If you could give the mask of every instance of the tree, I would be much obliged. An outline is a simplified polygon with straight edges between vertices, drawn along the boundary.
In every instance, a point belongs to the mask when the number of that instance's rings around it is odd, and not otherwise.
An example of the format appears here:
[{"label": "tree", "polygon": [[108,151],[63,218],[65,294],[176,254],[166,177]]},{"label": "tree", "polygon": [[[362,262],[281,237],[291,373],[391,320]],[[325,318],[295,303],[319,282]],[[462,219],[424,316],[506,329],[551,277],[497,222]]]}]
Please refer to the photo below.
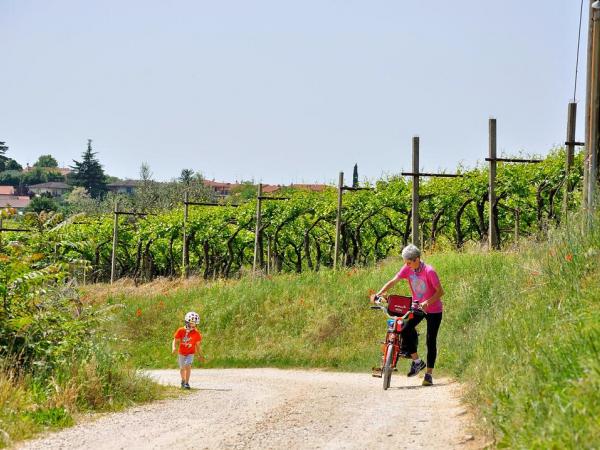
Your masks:
[{"label": "tree", "polygon": [[71,192],[67,194],[66,202],[72,205],[75,205],[81,203],[86,202],[90,200],[90,196],[86,189],[82,187],[75,187]]},{"label": "tree", "polygon": [[58,209],[58,205],[54,199],[43,196],[34,197],[27,208],[28,211],[32,211],[38,213],[44,211],[55,211]]},{"label": "tree", "polygon": [[11,158],[8,158],[6,162],[4,170],[9,170],[22,171],[23,169],[21,165],[15,160]]},{"label": "tree", "polygon": [[356,164],[354,165],[353,174],[353,180],[352,187],[355,188],[359,187],[358,167],[358,165]]},{"label": "tree", "polygon": [[6,164],[9,158],[5,156],[6,151],[7,152],[8,148],[9,147],[5,145],[5,142],[0,141],[0,171],[2,171],[6,170]]},{"label": "tree", "polygon": [[52,155],[48,154],[46,155],[41,155],[38,159],[33,165],[35,167],[55,168],[58,167],[58,162]]},{"label": "tree", "polygon": [[237,201],[242,202],[255,199],[257,194],[257,189],[256,184],[252,181],[242,181],[236,186],[231,189],[230,195]]},{"label": "tree", "polygon": [[190,169],[183,169],[180,174],[179,181],[187,185],[189,185],[193,178],[194,172],[194,171]]},{"label": "tree", "polygon": [[74,160],[73,172],[71,176],[72,185],[84,187],[93,198],[102,198],[107,191],[106,177],[99,161],[95,156],[97,153],[92,151],[92,140],[88,138],[88,145],[87,149],[82,155],[83,160],[81,162]]},{"label": "tree", "polygon": [[148,163],[144,162],[142,162],[139,173],[140,177],[140,179],[144,182],[148,182],[152,181],[153,177],[153,174]]}]

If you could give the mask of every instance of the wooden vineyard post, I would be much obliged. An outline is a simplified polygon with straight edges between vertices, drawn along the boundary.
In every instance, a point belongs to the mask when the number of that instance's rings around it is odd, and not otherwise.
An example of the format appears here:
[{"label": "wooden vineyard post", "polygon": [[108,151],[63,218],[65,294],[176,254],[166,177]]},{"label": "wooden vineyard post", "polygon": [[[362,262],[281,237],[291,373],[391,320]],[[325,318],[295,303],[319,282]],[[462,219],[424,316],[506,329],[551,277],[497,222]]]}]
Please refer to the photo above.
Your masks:
[{"label": "wooden vineyard post", "polygon": [[419,154],[420,140],[418,136],[413,136],[412,143],[412,170],[413,174],[412,197],[412,241],[414,245],[420,248],[421,247],[420,243],[419,222],[420,221],[419,214],[419,187],[420,183],[419,174]]},{"label": "wooden vineyard post", "polygon": [[515,241],[518,245],[518,242],[520,238],[520,210],[519,208],[515,208],[514,212],[515,216],[515,227],[514,231]]},{"label": "wooden vineyard post", "polygon": [[360,187],[344,186],[344,173],[340,171],[339,175],[338,186],[338,200],[336,220],[336,230],[334,250],[333,266],[334,270],[337,268],[338,264],[341,239],[341,220],[342,222],[343,192],[346,191],[354,191],[373,190],[373,188],[367,187]]},{"label": "wooden vineyard post", "polygon": [[490,250],[494,249],[498,249],[498,238],[496,228],[497,217],[495,185],[496,183],[497,157],[497,126],[495,118],[489,118],[489,178],[488,182],[489,200],[489,214],[488,237],[488,246]]},{"label": "wooden vineyard post", "polygon": [[186,191],[184,194],[184,206],[183,229],[183,243],[182,268],[183,266],[182,275],[183,278],[188,278],[189,274],[189,254],[187,234],[187,226],[189,206],[189,193]]},{"label": "wooden vineyard post", "polygon": [[339,254],[340,235],[341,229],[341,217],[342,203],[342,199],[344,180],[344,173],[340,171],[338,182],[338,200],[337,204],[336,227],[335,241],[334,248],[333,269],[336,271],[338,262]]},{"label": "wooden vineyard post", "polygon": [[120,215],[125,215],[139,217],[144,217],[150,214],[145,213],[129,212],[119,210],[119,204],[116,200],[114,210],[113,235],[112,251],[111,258],[111,285],[115,281],[116,267],[116,257],[118,242],[118,233],[119,225],[118,220]]},{"label": "wooden vineyard post", "polygon": [[[488,250],[500,249],[500,244],[496,226],[498,220],[497,207],[497,198],[495,190],[496,183],[497,165],[498,162],[520,163],[539,163],[543,160],[534,159],[502,158],[497,158],[497,127],[495,118],[489,118],[489,157],[484,159],[489,162],[488,188],[489,190],[489,219],[488,242]],[[520,209],[516,216],[520,222]],[[519,233],[515,233],[516,239]]]},{"label": "wooden vineyard post", "polygon": [[253,275],[256,275],[258,256],[258,249],[260,241],[261,217],[262,188],[262,183],[259,183],[257,193],[256,216],[255,243],[254,241],[253,269]]},{"label": "wooden vineyard post", "polygon": [[411,215],[412,239],[413,244],[420,248],[421,246],[421,237],[422,233],[420,233],[421,226],[419,213],[420,193],[420,177],[445,177],[447,178],[462,177],[462,174],[429,173],[419,172],[420,139],[418,136],[414,136],[412,140],[412,172],[402,172],[401,176],[411,176],[413,180],[412,193],[412,211]]},{"label": "wooden vineyard post", "polygon": [[189,207],[192,206],[224,207],[236,207],[239,205],[233,204],[223,204],[207,202],[201,202],[189,201],[189,192],[184,192],[184,206],[183,229],[182,273],[182,278],[188,278],[190,272],[189,242],[191,234],[188,231]]},{"label": "wooden vineyard post", "polygon": [[268,234],[267,236],[267,263],[266,270],[266,272],[268,276],[271,272],[271,238]]},{"label": "wooden vineyard post", "polygon": [[568,208],[570,196],[571,196],[572,188],[569,178],[574,162],[574,158],[575,146],[583,144],[575,141],[576,126],[577,103],[570,102],[568,106],[567,134],[565,143],[566,147],[565,183],[563,202],[563,216],[565,220],[567,220],[568,214]]},{"label": "wooden vineyard post", "polygon": [[[263,196],[263,186],[261,182],[258,186],[257,199],[256,219],[255,240],[254,246],[253,269],[253,277],[257,272],[257,268],[259,261],[258,254],[261,241],[262,215],[262,201],[282,201],[289,200],[289,197],[275,197]],[[269,254],[268,256],[270,259],[270,237],[268,243],[269,247],[268,250]],[[259,269],[262,270],[262,267]],[[261,260],[262,262],[262,255]]]},{"label": "wooden vineyard post", "polygon": [[114,283],[116,267],[116,255],[118,240],[118,218],[119,214],[118,205],[118,200],[115,204],[114,209],[113,234],[113,238],[111,258],[111,270],[110,283],[112,284]]}]

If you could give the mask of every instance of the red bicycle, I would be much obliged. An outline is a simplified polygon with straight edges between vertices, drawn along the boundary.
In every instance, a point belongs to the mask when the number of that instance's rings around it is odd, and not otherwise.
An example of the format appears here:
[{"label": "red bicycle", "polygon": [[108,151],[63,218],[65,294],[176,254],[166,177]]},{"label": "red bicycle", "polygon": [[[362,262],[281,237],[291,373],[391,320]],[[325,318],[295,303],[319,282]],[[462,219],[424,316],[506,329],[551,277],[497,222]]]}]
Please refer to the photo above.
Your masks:
[{"label": "red bicycle", "polygon": [[[411,298],[397,295],[391,295],[386,298],[381,296],[376,296],[374,300],[375,305],[371,305],[371,309],[375,309],[383,311],[387,317],[387,329],[386,338],[382,345],[382,349],[381,368],[373,368],[373,376],[383,378],[383,389],[386,390],[390,387],[391,376],[399,358],[402,344],[402,337],[401,332],[410,320],[416,315],[425,314],[423,310],[414,306]],[[381,301],[386,301],[384,306]],[[408,354],[406,357],[411,358]]]}]

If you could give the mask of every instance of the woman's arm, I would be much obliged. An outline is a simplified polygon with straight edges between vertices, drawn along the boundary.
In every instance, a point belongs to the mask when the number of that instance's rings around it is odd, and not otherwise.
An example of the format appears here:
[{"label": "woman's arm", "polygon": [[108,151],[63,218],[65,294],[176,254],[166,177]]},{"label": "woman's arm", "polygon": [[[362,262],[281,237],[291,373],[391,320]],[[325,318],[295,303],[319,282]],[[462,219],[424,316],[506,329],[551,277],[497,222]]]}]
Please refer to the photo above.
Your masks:
[{"label": "woman's arm", "polygon": [[374,295],[377,295],[378,296],[383,294],[393,287],[398,281],[398,279],[394,278],[390,280]]},{"label": "woman's arm", "polygon": [[436,302],[438,300],[444,295],[444,291],[441,285],[440,284],[432,296],[420,305],[424,308],[427,308],[427,306],[432,304]]}]

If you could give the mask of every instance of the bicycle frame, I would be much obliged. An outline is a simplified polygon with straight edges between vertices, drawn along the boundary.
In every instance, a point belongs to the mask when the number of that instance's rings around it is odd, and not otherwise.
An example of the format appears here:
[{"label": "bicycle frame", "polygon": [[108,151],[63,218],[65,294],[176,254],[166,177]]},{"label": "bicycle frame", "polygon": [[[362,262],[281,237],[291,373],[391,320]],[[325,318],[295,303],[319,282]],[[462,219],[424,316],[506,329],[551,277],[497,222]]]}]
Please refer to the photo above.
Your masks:
[{"label": "bicycle frame", "polygon": [[388,313],[386,306],[381,305],[381,300],[376,300],[376,305],[372,305],[370,309],[377,309],[383,311],[387,318],[387,327],[386,338],[382,345],[382,370],[383,386],[384,390],[388,389],[390,384],[392,372],[397,363],[398,357],[400,353],[401,341],[401,332],[410,319],[414,317],[415,310],[412,306],[408,312],[401,316],[393,316]]}]

